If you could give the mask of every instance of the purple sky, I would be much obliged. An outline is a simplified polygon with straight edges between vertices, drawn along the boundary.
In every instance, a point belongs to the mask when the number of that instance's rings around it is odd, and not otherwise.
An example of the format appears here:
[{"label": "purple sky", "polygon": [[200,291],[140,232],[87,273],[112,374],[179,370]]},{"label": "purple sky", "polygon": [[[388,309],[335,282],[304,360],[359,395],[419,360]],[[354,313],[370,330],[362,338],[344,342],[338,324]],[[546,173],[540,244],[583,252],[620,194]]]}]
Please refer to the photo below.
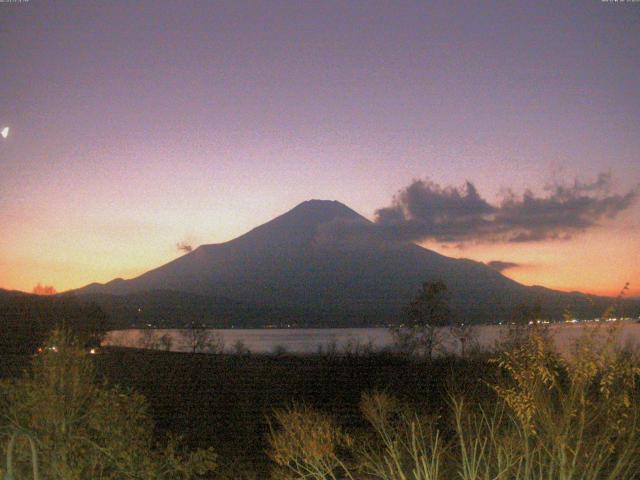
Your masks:
[{"label": "purple sky", "polygon": [[[574,2],[241,2],[141,1],[45,2],[33,0],[24,3],[0,3],[0,124],[10,126],[10,137],[0,141],[0,287],[29,290],[37,281],[54,285],[60,290],[140,273],[178,256],[176,242],[212,243],[228,240],[310,198],[338,199],[371,219],[375,210],[389,204],[394,194],[416,178],[429,178],[443,185],[461,185],[467,178],[492,202],[508,187],[520,193],[526,186],[539,193],[547,183],[590,179],[611,170],[617,190],[626,191],[640,182],[640,3]],[[640,283],[640,267],[629,267],[626,258],[640,249],[640,210],[636,204],[609,227],[621,250],[612,261],[609,250],[584,284],[573,282],[578,264],[613,242],[603,231],[562,244],[538,244],[516,251],[494,245],[444,253],[481,259],[534,264],[533,273],[512,276],[518,280],[558,287],[614,291],[627,281]],[[571,261],[557,252],[564,248],[585,253]],[[627,265],[619,276],[602,271]]]}]

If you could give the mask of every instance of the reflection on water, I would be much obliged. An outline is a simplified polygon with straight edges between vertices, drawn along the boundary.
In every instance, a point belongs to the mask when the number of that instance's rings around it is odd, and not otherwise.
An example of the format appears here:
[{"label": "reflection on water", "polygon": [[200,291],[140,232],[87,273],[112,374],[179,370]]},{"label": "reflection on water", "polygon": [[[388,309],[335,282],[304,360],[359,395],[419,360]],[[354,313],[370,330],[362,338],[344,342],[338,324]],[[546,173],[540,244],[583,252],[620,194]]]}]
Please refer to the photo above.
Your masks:
[{"label": "reflection on water", "polygon": [[[370,348],[379,350],[392,345],[392,337],[387,328],[342,328],[340,329],[245,329],[211,330],[211,332],[222,337],[226,351],[234,351],[234,346],[240,342],[250,351],[256,353],[271,353],[279,350],[294,353],[315,353],[319,351],[335,350],[339,351]],[[558,348],[562,351],[569,351],[576,340],[585,332],[591,332],[604,337],[612,324],[586,323],[577,324],[557,324],[547,326]],[[150,346],[148,330],[118,330],[109,332],[103,343],[105,345],[132,347],[146,347]],[[480,348],[491,349],[507,332],[507,326],[496,325],[474,326],[474,335]],[[640,338],[640,323],[630,322],[618,322],[620,345],[636,347]],[[153,336],[157,339],[166,334],[171,340],[170,350],[175,351],[190,351],[189,347],[181,334],[181,330],[165,329],[152,330]],[[445,328],[440,333],[444,349],[448,352],[457,353],[460,346]],[[158,348],[162,348],[160,343],[156,342]]]}]

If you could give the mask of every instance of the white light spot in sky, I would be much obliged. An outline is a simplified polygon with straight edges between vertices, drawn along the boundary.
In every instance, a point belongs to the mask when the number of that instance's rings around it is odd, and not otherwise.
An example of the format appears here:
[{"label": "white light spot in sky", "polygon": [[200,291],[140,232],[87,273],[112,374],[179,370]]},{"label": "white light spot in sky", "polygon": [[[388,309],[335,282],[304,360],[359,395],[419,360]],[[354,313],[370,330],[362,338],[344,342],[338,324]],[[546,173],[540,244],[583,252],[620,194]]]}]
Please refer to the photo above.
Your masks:
[{"label": "white light spot in sky", "polygon": [[2,137],[6,139],[8,136],[9,131],[9,127],[7,126],[5,126],[0,133],[2,136]]}]

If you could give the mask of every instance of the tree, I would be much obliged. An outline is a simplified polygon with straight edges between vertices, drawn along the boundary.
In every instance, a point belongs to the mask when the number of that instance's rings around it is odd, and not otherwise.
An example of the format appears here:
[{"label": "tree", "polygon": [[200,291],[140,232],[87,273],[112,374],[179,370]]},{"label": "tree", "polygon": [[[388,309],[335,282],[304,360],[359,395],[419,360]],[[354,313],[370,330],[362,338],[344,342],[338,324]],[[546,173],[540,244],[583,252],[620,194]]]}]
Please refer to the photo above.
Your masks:
[{"label": "tree", "polygon": [[431,359],[436,348],[440,342],[437,328],[450,325],[452,316],[447,300],[448,290],[443,281],[429,281],[423,283],[420,291],[407,307],[406,312],[407,321],[405,325],[392,329],[397,345],[403,352],[414,354],[422,354]]},{"label": "tree", "polygon": [[154,350],[158,349],[159,343],[159,339],[157,334],[155,330],[150,328],[146,328],[141,331],[138,340],[138,346],[143,349]]},{"label": "tree", "polygon": [[48,297],[29,295],[13,294],[0,297],[0,353],[15,353],[34,354],[38,348],[42,346],[53,330],[59,327],[72,331],[85,348],[99,347],[108,328],[108,319],[106,315],[98,305],[81,303],[72,297]]},{"label": "tree", "polygon": [[460,355],[464,358],[471,352],[479,349],[476,328],[468,323],[458,322],[453,325],[450,330],[452,337],[456,339],[460,346]]},{"label": "tree", "polygon": [[180,334],[183,341],[183,345],[193,353],[200,353],[204,352],[215,353],[222,353],[224,350],[224,342],[222,336],[200,324],[192,322],[189,327],[189,328],[181,330]]},{"label": "tree", "polygon": [[173,344],[173,339],[169,333],[164,333],[164,334],[160,336],[159,340],[160,344],[165,351],[170,351]]},{"label": "tree", "polygon": [[[31,370],[21,378],[0,383],[0,427],[12,438],[16,432],[34,440],[40,465],[40,478],[48,480],[62,478],[70,480],[97,479],[196,479],[215,468],[215,455],[211,449],[186,452],[178,446],[177,440],[170,440],[164,448],[158,449],[153,438],[154,425],[143,396],[118,388],[113,388],[97,380],[93,364],[77,339],[67,332],[56,331],[53,335],[43,353],[34,358]],[[22,443],[15,443],[13,467],[17,478],[30,478],[27,473],[31,466],[31,456]],[[3,450],[8,446],[3,440]]]},{"label": "tree", "polygon": [[107,331],[108,321],[108,316],[97,303],[90,303],[86,305],[81,304],[79,308],[75,310],[77,314],[69,326],[77,337],[83,344],[85,348],[99,347],[104,339]]}]

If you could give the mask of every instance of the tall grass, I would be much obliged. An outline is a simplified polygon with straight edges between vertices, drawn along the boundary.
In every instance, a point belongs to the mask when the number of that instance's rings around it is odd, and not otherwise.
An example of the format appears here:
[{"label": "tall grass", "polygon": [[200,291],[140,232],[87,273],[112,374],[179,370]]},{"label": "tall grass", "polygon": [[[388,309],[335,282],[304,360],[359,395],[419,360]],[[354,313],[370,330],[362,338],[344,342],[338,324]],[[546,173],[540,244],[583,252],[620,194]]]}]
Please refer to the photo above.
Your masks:
[{"label": "tall grass", "polygon": [[350,479],[354,478],[342,457],[340,450],[351,446],[351,437],[342,430],[331,417],[308,407],[304,405],[295,405],[287,409],[276,411],[274,420],[278,426],[277,430],[272,427],[270,437],[271,450],[270,455],[272,459],[279,467],[274,472],[274,478],[296,478],[314,480],[336,480],[345,477]]},{"label": "tall grass", "polygon": [[[276,412],[270,438],[272,458],[287,473],[273,478],[310,479],[451,480],[629,480],[640,477],[640,413],[636,382],[640,373],[638,356],[616,346],[615,331],[594,330],[577,343],[572,355],[563,357],[555,351],[549,338],[534,331],[526,340],[494,358],[499,380],[491,384],[492,396],[481,403],[452,396],[449,410],[441,417],[429,417],[386,393],[364,394],[360,407],[367,428],[346,433],[331,416],[306,407]],[[608,339],[602,341],[597,337],[604,333]]]},{"label": "tall grass", "polygon": [[421,418],[418,414],[389,395],[384,393],[364,394],[359,408],[373,430],[373,435],[357,444],[356,451],[359,471],[367,478],[402,480],[437,480],[440,476],[440,468],[443,455],[442,445],[439,432],[433,430],[433,421],[429,418]]}]

